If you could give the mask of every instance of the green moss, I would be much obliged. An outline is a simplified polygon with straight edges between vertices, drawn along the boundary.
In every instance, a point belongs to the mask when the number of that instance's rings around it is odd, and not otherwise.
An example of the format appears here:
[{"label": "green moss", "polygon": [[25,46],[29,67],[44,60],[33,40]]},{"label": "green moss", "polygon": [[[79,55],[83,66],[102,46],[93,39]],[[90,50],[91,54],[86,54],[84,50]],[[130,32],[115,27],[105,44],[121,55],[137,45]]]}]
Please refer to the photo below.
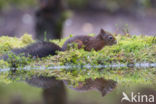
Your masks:
[{"label": "green moss", "polygon": [[[104,77],[108,79],[113,79],[119,82],[123,82],[127,81],[137,83],[143,82],[146,83],[153,83],[152,80],[155,76],[155,72],[154,68],[143,70],[145,69],[125,68],[113,68],[115,69],[103,68],[100,69],[96,68],[83,68],[84,65],[98,65],[100,64],[105,65],[113,63],[121,63],[121,64],[141,62],[146,62],[155,63],[156,61],[156,48],[155,37],[151,36],[142,36],[144,35],[136,36],[134,35],[132,36],[128,34],[126,35],[120,35],[120,34],[116,36],[116,37],[118,41],[118,44],[111,46],[107,46],[102,49],[102,50],[97,52],[93,50],[90,52],[85,51],[82,49],[79,50],[75,48],[73,48],[67,51],[63,52],[58,52],[58,55],[48,57],[40,59],[32,60],[28,60],[28,61],[24,58],[18,58],[20,63],[21,61],[23,66],[26,64],[32,66],[40,66],[38,69],[43,66],[47,67],[63,65],[75,65],[80,66],[79,68],[75,67],[74,67],[70,70],[64,69],[56,70],[52,69],[46,70],[38,70],[22,71],[18,71],[18,75],[15,77],[19,76],[25,78],[35,74],[40,75],[51,76],[55,76],[60,79],[66,80],[70,80],[72,82],[70,83],[75,83],[79,81],[83,81],[87,78],[91,78],[94,79],[100,77]],[[18,39],[18,38],[5,37],[1,37],[0,40],[1,44],[0,45],[1,49],[0,52],[1,54],[13,48],[17,48],[25,46],[33,42],[33,41],[30,36],[24,34],[23,38]],[[65,41],[65,40],[69,38],[62,39],[61,41],[57,40],[51,40],[51,42],[53,42],[61,46],[62,46]],[[6,66],[2,63],[0,60],[0,65]]]},{"label": "green moss", "polygon": [[0,68],[7,68],[5,67],[9,66],[8,62],[1,60],[0,61],[0,65],[1,67]]},{"label": "green moss", "polygon": [[28,44],[32,43],[33,41],[32,36],[26,33],[27,34],[24,34],[21,38],[22,43],[27,45]]},{"label": "green moss", "polygon": [[0,44],[1,42],[0,47],[0,55],[2,55],[2,53],[3,53],[10,50],[14,48],[18,48],[23,47],[33,42],[32,37],[30,35],[26,34],[24,34],[23,37],[19,38],[13,37],[4,36],[0,37]]}]

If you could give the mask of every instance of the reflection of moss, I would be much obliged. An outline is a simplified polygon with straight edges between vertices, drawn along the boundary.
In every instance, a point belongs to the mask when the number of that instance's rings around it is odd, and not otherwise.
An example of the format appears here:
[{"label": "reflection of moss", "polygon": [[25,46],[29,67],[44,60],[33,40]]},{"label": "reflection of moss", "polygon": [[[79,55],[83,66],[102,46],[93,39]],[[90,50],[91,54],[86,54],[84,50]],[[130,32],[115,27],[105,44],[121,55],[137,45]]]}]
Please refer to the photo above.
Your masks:
[{"label": "reflection of moss", "polygon": [[[56,76],[60,79],[62,79],[71,80],[73,83],[78,81],[82,81],[86,79],[87,78],[91,78],[104,77],[109,79],[113,79],[119,81],[133,81],[137,83],[141,81],[145,83],[147,82],[148,83],[152,82],[151,80],[154,76],[155,71],[154,68],[143,70],[134,70],[134,68],[124,68],[118,69],[120,68],[112,69],[106,69],[100,70],[95,68],[87,69],[82,69],[80,68],[87,64],[94,65],[104,64],[102,65],[104,65],[112,63],[125,63],[148,62],[156,62],[156,45],[154,39],[154,37],[150,36],[142,36],[144,35],[136,36],[132,36],[128,34],[124,35],[119,35],[115,37],[117,38],[118,42],[119,43],[113,46],[107,46],[102,49],[102,50],[97,52],[93,50],[90,52],[85,51],[82,49],[79,50],[75,48],[64,52],[58,52],[58,55],[44,58],[41,60],[29,60],[30,67],[31,66],[38,65],[47,67],[51,66],[62,65],[77,65],[82,66],[79,68],[74,68],[71,70],[63,70],[65,69],[59,70],[33,70],[25,72],[19,72],[23,77],[27,77],[36,74],[40,75],[41,74],[47,76],[52,76],[52,75]],[[17,38],[3,37],[0,38],[1,43],[0,47],[2,48],[0,51],[1,54],[6,51],[13,48],[18,47],[22,47],[28,44],[29,44],[29,42],[25,43],[19,39]],[[60,40],[50,40],[52,41],[61,46],[62,46],[64,42],[67,38]],[[1,41],[5,39],[6,40],[11,40],[9,41]],[[6,43],[10,45],[5,46]],[[2,63],[1,60],[0,63]]]},{"label": "reflection of moss", "polygon": [[[11,101],[13,101],[10,99],[14,97],[18,97],[19,94],[20,96],[19,100],[20,98],[22,102],[23,103],[27,103],[31,102],[40,101],[41,97],[42,89],[28,85],[28,84],[21,82],[15,82],[10,84],[6,84],[2,82],[0,82],[0,97],[1,103],[3,100],[4,104],[9,104],[6,102]],[[1,80],[3,77],[0,76]],[[12,95],[14,96],[11,96]]]}]

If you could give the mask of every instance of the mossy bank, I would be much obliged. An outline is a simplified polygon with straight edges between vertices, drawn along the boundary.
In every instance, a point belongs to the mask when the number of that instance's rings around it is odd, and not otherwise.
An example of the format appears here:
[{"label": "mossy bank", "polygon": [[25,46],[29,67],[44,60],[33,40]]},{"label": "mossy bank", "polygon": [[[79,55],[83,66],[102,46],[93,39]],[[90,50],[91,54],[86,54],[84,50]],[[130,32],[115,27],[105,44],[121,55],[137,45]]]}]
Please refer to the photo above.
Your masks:
[{"label": "mossy bank", "polygon": [[[18,64],[22,64],[22,67],[29,66],[29,68],[31,67],[38,66],[38,70],[34,69],[26,71],[20,70],[18,70],[16,76],[20,76],[19,78],[23,77],[24,78],[35,74],[40,75],[51,76],[55,76],[60,79],[66,80],[70,80],[73,83],[80,81],[83,81],[88,78],[92,78],[94,79],[99,77],[103,77],[108,79],[112,79],[122,83],[125,82],[147,83],[154,83],[153,80],[156,76],[155,68],[148,68],[144,69],[144,68],[139,69],[131,67],[131,68],[126,67],[104,68],[86,68],[82,67],[85,65],[89,65],[94,66],[99,65],[120,64],[125,64],[130,63],[132,64],[145,62],[152,63],[156,63],[156,38],[153,36],[140,35],[138,36],[126,34],[127,35],[121,35],[119,34],[115,36],[117,38],[118,44],[111,46],[107,46],[102,49],[102,50],[97,52],[93,50],[90,52],[85,51],[82,49],[78,50],[77,48],[74,48],[64,52],[58,52],[58,55],[46,57],[47,58],[37,59],[25,60],[25,58],[20,59],[18,58],[16,59],[20,60]],[[34,42],[35,42],[30,35],[26,34],[22,36],[24,37],[19,38],[7,37],[6,36],[0,37],[0,56],[1,56],[5,53],[14,48],[18,48],[23,47]],[[49,67],[58,66],[70,66],[79,66],[79,68],[77,67],[72,67],[69,71],[69,69],[48,69]],[[65,40],[69,38],[62,39],[61,41],[57,40],[50,40],[53,42],[57,44],[61,47],[65,41]],[[2,68],[6,68],[9,66],[9,62],[6,62],[2,60],[0,62],[1,70]],[[6,72],[4,73],[0,73],[3,74],[3,78],[4,80],[1,79],[1,81],[10,81],[5,79],[6,78],[7,78],[10,72]],[[44,66],[45,70],[39,70],[39,69]],[[29,61],[30,62],[25,62],[25,61]]]}]

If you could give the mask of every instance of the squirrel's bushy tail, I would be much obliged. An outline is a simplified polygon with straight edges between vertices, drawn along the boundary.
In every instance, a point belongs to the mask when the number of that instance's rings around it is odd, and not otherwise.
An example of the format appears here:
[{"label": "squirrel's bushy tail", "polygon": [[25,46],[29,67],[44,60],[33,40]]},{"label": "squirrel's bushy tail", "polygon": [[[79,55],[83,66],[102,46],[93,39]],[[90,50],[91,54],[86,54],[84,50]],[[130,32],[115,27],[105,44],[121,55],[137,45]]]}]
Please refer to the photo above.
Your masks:
[{"label": "squirrel's bushy tail", "polygon": [[[17,49],[14,49],[10,52],[16,55],[20,55],[21,54],[27,57],[29,56],[34,57],[38,57],[40,58],[45,57],[51,55],[56,55],[57,53],[57,51],[62,51],[62,48],[61,48],[57,45],[56,44],[51,42],[40,41],[35,43],[34,43],[26,47]],[[5,60],[8,59],[8,54],[3,56],[0,58],[1,59]]]},{"label": "squirrel's bushy tail", "polygon": [[[14,60],[10,62],[12,62],[11,64],[13,67],[16,66],[16,59],[13,58],[16,58],[14,55],[16,56],[16,55],[20,57],[21,56],[29,57],[32,58],[32,57],[35,58],[33,57],[40,58],[45,57],[51,55],[56,55],[57,53],[57,51],[62,51],[62,47],[61,49],[57,44],[51,42],[39,41],[41,42],[37,42],[32,44],[28,46],[23,48],[15,49],[11,50],[11,52],[2,56],[1,58],[0,56],[0,60],[9,61],[13,59]],[[9,54],[10,56],[11,54],[11,59],[8,58],[10,58]],[[13,57],[12,56],[13,53]]]}]

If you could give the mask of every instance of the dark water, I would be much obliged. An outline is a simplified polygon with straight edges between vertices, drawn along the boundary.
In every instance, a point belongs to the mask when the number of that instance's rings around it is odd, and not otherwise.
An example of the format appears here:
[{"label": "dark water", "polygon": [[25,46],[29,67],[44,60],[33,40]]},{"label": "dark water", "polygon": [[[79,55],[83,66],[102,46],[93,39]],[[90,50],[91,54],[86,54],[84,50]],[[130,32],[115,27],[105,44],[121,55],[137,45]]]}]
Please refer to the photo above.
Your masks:
[{"label": "dark water", "polygon": [[[0,104],[156,104],[155,103],[147,103],[149,102],[141,103],[132,103],[125,101],[121,103],[121,99],[123,98],[122,92],[126,93],[129,97],[132,92],[133,92],[138,96],[144,95],[149,96],[151,95],[156,96],[156,90],[155,90],[148,86],[143,87],[142,85],[138,85],[132,88],[124,85],[124,84],[121,85],[115,81],[111,80],[107,80],[103,78],[98,78],[94,80],[90,79],[86,79],[85,82],[80,82],[75,88],[74,86],[69,88],[68,85],[68,81],[64,80],[58,80],[54,77],[33,76],[32,78],[26,80],[27,84],[22,82],[16,82],[5,86],[5,85],[0,84]],[[2,95],[7,98],[6,99],[2,99]],[[7,95],[3,93],[5,93],[10,93]],[[10,102],[8,103],[6,102],[8,101]],[[4,102],[2,103],[3,100]]]},{"label": "dark water", "polygon": [[[156,96],[156,89],[155,91],[156,86],[155,77],[153,80],[153,85],[147,83],[144,86],[144,82],[140,81],[141,82],[137,84],[129,83],[127,79],[125,82],[119,83],[116,81],[110,79],[100,78],[95,78],[94,80],[90,78],[86,78],[84,82],[80,82],[75,86],[70,84],[69,80],[65,79],[66,80],[59,80],[54,77],[37,76],[33,75],[35,76],[28,78],[24,81],[12,82],[12,83],[8,85],[4,85],[4,84],[0,82],[0,104],[155,104],[155,102],[150,103],[148,102],[135,103],[126,101],[122,102],[121,103],[121,99],[124,97],[123,92],[127,94],[129,96],[134,92],[137,97],[142,97],[140,96],[145,95],[148,97],[152,94],[155,98]],[[120,64],[100,65],[96,65],[94,66],[90,65],[78,66],[80,65],[74,66],[64,66],[42,67],[35,67],[25,66],[27,67],[16,69],[19,70],[29,70],[33,69],[40,70],[52,70],[50,69],[58,70],[62,69],[69,70],[77,68],[75,69],[80,69],[81,70],[87,68],[87,69],[96,68],[104,69],[106,68],[117,69],[130,67],[128,68],[134,68],[135,70],[140,69],[146,69],[155,68],[156,70],[156,63],[151,63],[143,62],[145,63],[127,64]],[[6,72],[10,70],[9,68],[7,69],[0,69],[0,72]],[[3,97],[7,98],[4,101]],[[39,96],[40,97],[35,97],[35,96]],[[36,91],[36,89],[38,90],[40,91]],[[27,100],[23,100],[26,99],[27,97]],[[10,97],[7,96],[12,96]],[[31,97],[28,96],[33,96]]]}]

